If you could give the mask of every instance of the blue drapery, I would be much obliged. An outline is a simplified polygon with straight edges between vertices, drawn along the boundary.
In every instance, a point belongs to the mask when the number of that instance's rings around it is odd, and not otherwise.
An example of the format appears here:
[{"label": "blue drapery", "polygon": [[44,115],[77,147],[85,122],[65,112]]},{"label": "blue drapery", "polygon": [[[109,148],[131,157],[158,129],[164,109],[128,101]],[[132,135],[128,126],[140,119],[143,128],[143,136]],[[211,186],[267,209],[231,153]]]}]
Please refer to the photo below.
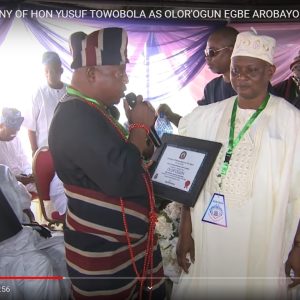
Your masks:
[{"label": "blue drapery", "polygon": [[[141,75],[144,79],[144,92],[146,92],[148,100],[158,99],[162,100],[171,96],[171,94],[184,87],[200,72],[204,65],[205,61],[203,53],[208,35],[219,26],[223,24],[219,22],[196,24],[198,25],[184,24],[181,20],[180,25],[168,24],[174,22],[169,22],[157,24],[150,24],[149,20],[133,20],[129,19],[125,20],[96,20],[89,17],[83,19],[69,20],[70,24],[79,26],[78,28],[83,25],[91,28],[90,32],[95,29],[110,26],[119,26],[124,28],[128,31],[129,39],[129,47],[133,50],[129,54],[129,60],[128,71],[131,82],[141,81]],[[71,60],[67,37],[62,36],[55,32],[55,28],[54,19],[50,25],[46,19],[34,19],[26,17],[22,20],[26,26],[39,42],[45,49],[54,51],[60,54],[65,69],[71,72],[69,65]],[[137,65],[142,63],[144,70],[137,72],[133,72]],[[168,86],[167,82],[172,79],[176,84],[176,90],[174,90],[174,84]],[[151,60],[150,57],[160,54],[159,59]],[[158,87],[155,89],[150,87],[154,85]],[[57,19],[58,27],[60,23]],[[162,65],[167,68],[161,68]],[[148,72],[151,68],[151,74]]]},{"label": "blue drapery", "polygon": [[[55,9],[68,11],[71,8],[60,4],[55,4],[55,6],[49,6],[20,4],[16,6],[11,5],[8,9],[32,11],[51,11],[53,14],[51,19],[43,18],[31,18],[29,12],[22,20],[24,25],[45,50],[55,51],[61,56],[64,68],[70,79],[72,70],[70,68],[71,59],[68,43],[68,36],[75,31],[80,31],[83,26],[88,33],[99,28],[111,26],[118,26],[126,29],[129,36],[129,57],[130,63],[127,67],[130,83],[134,83],[142,89],[138,92],[146,93],[148,100],[163,100],[170,97],[191,82],[201,70],[205,63],[203,53],[208,35],[219,26],[223,26],[224,22],[205,22],[188,20],[158,19],[113,19],[105,18],[99,19],[93,18],[89,15],[84,18],[57,18]],[[152,39],[156,43],[154,48],[158,49],[154,56],[153,49],[153,45],[146,42]],[[65,27],[65,32],[61,33],[61,27]],[[76,9],[86,9],[83,7],[77,7]],[[12,22],[12,18],[8,21]]]}]

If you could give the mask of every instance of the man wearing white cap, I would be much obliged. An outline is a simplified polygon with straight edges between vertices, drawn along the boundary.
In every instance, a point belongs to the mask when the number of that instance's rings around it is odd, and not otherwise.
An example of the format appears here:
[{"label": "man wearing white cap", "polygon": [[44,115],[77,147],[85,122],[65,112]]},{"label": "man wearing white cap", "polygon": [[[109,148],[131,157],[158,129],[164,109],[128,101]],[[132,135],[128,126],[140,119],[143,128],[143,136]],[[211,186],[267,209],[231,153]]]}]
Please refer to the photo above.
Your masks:
[{"label": "man wearing white cap", "polygon": [[243,32],[238,35],[231,59],[231,82],[238,95],[224,101],[207,106],[196,108],[192,113],[181,119],[178,129],[182,135],[221,142],[223,146],[206,183],[199,196],[194,208],[183,207],[179,243],[177,247],[178,261],[184,270],[178,286],[173,291],[173,299],[287,299],[288,283],[292,287],[300,282],[298,278],[288,278],[293,271],[296,277],[300,277],[300,236],[298,227],[300,212],[300,188],[299,184],[300,168],[300,137],[298,133],[300,124],[300,112],[284,99],[268,94],[268,84],[275,71],[273,60],[275,40],[267,36],[260,36],[252,32]]},{"label": "man wearing white cap", "polygon": [[34,178],[32,174],[32,168],[28,158],[24,150],[22,145],[21,140],[17,134],[21,126],[24,119],[21,115],[20,111],[14,108],[9,108],[5,107],[2,111],[0,118],[0,163],[8,166],[16,177],[18,181],[22,182],[26,187],[29,192],[36,192],[36,188],[34,182]]}]

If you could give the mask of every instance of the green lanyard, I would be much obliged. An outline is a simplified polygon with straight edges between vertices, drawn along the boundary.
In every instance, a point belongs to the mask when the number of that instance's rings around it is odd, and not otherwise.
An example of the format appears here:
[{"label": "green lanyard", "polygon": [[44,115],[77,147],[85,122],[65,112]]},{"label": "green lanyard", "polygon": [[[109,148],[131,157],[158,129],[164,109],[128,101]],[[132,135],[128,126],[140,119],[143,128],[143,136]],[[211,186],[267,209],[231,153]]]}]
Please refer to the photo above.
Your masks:
[{"label": "green lanyard", "polygon": [[118,122],[115,119],[115,118],[110,115],[111,114],[107,112],[107,106],[106,106],[102,103],[100,103],[96,100],[92,98],[85,96],[78,91],[69,86],[67,88],[67,94],[77,96],[85,100],[94,104],[100,108],[101,110],[105,112],[105,114],[109,116],[109,117],[113,122],[121,131],[125,136],[127,139],[128,137],[128,133],[124,127]]},{"label": "green lanyard", "polygon": [[233,107],[231,117],[230,125],[230,129],[228,145],[224,161],[221,167],[221,171],[218,177],[221,177],[221,181],[219,184],[220,188],[222,183],[222,178],[226,175],[228,170],[229,164],[233,151],[243,137],[246,132],[251,126],[252,124],[259,115],[265,108],[267,104],[270,97],[270,94],[268,94],[263,101],[256,111],[255,111],[246,123],[235,139],[234,138],[235,124],[237,108],[238,102],[236,97]]},{"label": "green lanyard", "polygon": [[98,106],[104,109],[106,109],[106,106],[103,104],[101,104],[96,100],[92,98],[90,98],[86,96],[85,96],[79,92],[80,91],[74,89],[69,86],[67,88],[67,92],[70,96],[71,95],[77,96],[86,100],[97,105]]}]

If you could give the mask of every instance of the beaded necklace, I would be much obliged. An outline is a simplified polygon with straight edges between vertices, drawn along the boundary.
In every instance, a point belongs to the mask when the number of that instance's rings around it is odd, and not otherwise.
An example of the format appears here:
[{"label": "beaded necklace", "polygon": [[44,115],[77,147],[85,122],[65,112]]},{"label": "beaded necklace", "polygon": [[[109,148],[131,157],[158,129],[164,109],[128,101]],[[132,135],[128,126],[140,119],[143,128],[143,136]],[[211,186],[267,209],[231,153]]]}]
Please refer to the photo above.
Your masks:
[{"label": "beaded necklace", "polygon": [[77,96],[86,101],[84,101],[84,102],[93,107],[103,115],[111,124],[114,128],[119,129],[116,131],[121,131],[122,136],[126,139],[127,139],[128,135],[128,133],[124,127],[113,117],[111,115],[107,110],[107,106],[100,102],[92,98],[85,96],[75,89],[68,86],[67,89],[67,94]]},{"label": "beaded necklace", "polygon": [[[126,218],[125,208],[125,204],[124,200],[120,197],[120,203],[124,228],[129,251],[132,264],[138,280],[140,282],[139,299],[142,299],[143,286],[147,277],[147,272],[150,265],[150,283],[148,287],[149,291],[149,299],[151,299],[152,290],[153,286],[153,258],[154,238],[155,224],[157,220],[157,216],[155,210],[155,202],[152,181],[148,171],[144,166],[145,173],[143,174],[143,178],[147,189],[149,206],[150,209],[149,214],[149,225],[148,234],[142,273],[140,274],[137,268],[134,258],[133,248],[130,239],[128,230],[128,226]],[[108,113],[104,104],[100,104],[97,100],[87,97],[83,95],[78,91],[68,86],[67,91],[68,95],[74,95],[80,97],[85,103],[94,108],[103,116],[107,119],[110,124],[115,128],[120,137],[126,142],[128,142],[126,130],[110,115]]]}]

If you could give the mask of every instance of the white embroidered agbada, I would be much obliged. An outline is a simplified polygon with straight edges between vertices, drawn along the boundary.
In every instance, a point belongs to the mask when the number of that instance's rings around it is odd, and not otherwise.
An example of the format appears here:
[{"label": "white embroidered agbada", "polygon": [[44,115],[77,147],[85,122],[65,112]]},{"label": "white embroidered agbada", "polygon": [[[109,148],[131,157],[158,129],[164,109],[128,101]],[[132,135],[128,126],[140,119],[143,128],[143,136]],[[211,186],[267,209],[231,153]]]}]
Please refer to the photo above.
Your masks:
[{"label": "white embroidered agbada", "polygon": [[24,114],[24,118],[23,126],[32,131],[36,132],[37,143],[38,147],[48,146],[48,133],[49,129],[54,113],[56,107],[61,98],[63,97],[66,92],[66,87],[65,83],[61,89],[54,89],[46,84],[39,88],[32,98],[31,106]]},{"label": "white embroidered agbada", "polygon": [[[195,205],[191,210],[192,226],[195,245],[195,263],[190,265],[189,274],[183,272],[178,285],[173,288],[172,299],[285,299],[287,292],[287,280],[284,271],[284,264],[292,247],[300,215],[300,137],[299,133],[300,123],[300,112],[285,100],[271,95],[268,105],[251,126],[233,152],[228,171],[223,181],[222,190],[218,188],[217,177],[227,149],[230,125],[230,118],[235,97],[207,106],[196,108],[192,113],[181,119],[178,130],[182,135],[221,142],[223,146],[206,183]],[[220,193],[225,195],[227,219],[227,228],[207,223],[201,221],[207,207],[214,193]],[[254,111],[238,109],[235,130],[235,138]]]},{"label": "white embroidered agbada", "polygon": [[[16,176],[22,174],[32,174],[32,167],[30,161],[29,163],[29,158],[26,154],[22,145],[21,140],[18,135],[11,141],[0,141],[0,163],[9,167],[12,173]],[[31,184],[26,185],[26,189],[30,192],[36,192],[36,187],[34,183],[29,183]]]},{"label": "white embroidered agbada", "polygon": [[[50,184],[50,193],[49,195],[54,209],[59,212],[60,216],[66,213],[67,205],[67,198],[64,191],[64,187],[62,182],[58,177],[56,173],[55,174]],[[50,215],[51,211],[50,209],[50,211],[46,213]]]},{"label": "white embroidered agbada", "polygon": [[[22,230],[15,235],[5,240],[0,242],[0,276],[61,276],[68,277],[67,273],[64,246],[63,236],[57,236],[46,239],[40,236],[38,232],[29,227],[24,226]],[[1,285],[10,287],[10,293],[0,293],[0,299],[45,300],[49,300],[56,299],[65,300],[69,299],[70,289],[70,283],[69,279],[59,281],[51,280],[1,280]],[[24,186],[18,183],[15,177],[13,176],[8,167],[0,164],[0,188],[21,223],[23,219],[23,212],[24,206],[30,198]]]}]

